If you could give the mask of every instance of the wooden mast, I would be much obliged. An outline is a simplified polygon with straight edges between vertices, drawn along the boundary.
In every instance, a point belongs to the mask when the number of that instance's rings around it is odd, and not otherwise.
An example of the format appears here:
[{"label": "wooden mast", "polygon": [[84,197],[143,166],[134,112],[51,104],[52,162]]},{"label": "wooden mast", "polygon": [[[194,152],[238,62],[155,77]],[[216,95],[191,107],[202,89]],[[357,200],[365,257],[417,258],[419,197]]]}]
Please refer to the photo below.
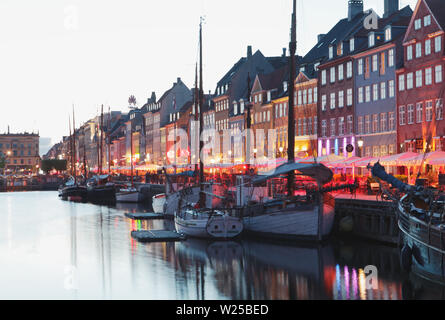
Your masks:
[{"label": "wooden mast", "polygon": [[70,166],[71,168],[70,173],[71,171],[71,177],[73,174],[73,146],[72,139],[71,122],[71,118],[69,114],[69,153],[70,155],[69,160],[71,164]]},{"label": "wooden mast", "polygon": [[111,174],[111,141],[110,137],[111,131],[111,115],[110,106],[108,109],[108,114],[109,114],[108,118],[107,131],[107,136],[108,162],[108,174]]},{"label": "wooden mast", "polygon": [[100,174],[102,174],[103,166],[103,104],[101,107],[101,111],[100,128]]},{"label": "wooden mast", "polygon": [[[293,0],[292,26],[291,29],[291,37],[289,45],[290,50],[289,65],[289,81],[288,86],[289,98],[288,105],[289,109],[288,114],[288,163],[292,165],[295,161],[295,131],[294,108],[294,92],[295,68],[296,40],[296,0]],[[288,174],[288,184],[287,188],[289,197],[294,197],[294,173],[293,171]]]},{"label": "wooden mast", "polygon": [[200,81],[199,88],[199,108],[198,106],[199,114],[199,163],[200,170],[199,173],[200,190],[199,203],[199,207],[204,208],[206,204],[206,197],[204,193],[204,166],[203,161],[201,155],[204,145],[204,143],[201,139],[202,134],[203,130],[203,107],[204,103],[203,88],[202,52],[202,25],[203,19],[201,16],[200,20],[199,37],[199,48],[200,54],[199,69],[200,67],[199,73]]},{"label": "wooden mast", "polygon": [[76,166],[77,162],[76,155],[76,132],[75,119],[74,108],[74,104],[73,106],[73,156],[74,174],[74,180],[76,184],[77,182],[77,171]]}]

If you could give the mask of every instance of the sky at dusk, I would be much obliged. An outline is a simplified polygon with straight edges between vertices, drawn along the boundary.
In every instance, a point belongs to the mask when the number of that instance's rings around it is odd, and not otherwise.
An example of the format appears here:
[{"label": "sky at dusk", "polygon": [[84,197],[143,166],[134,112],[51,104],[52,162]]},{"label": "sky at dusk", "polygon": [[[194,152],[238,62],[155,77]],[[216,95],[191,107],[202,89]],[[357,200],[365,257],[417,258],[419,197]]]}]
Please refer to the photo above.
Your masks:
[{"label": "sky at dusk", "polygon": [[[95,116],[100,109],[101,104],[114,110],[128,111],[128,97],[133,94],[141,107],[154,90],[159,98],[180,77],[189,87],[193,87],[195,64],[198,58],[198,28],[200,16],[205,16],[207,22],[203,25],[204,73],[204,89],[214,91],[217,82],[239,58],[246,55],[246,46],[252,45],[254,53],[258,48],[267,56],[279,56],[283,47],[288,47],[292,0],[188,0],[38,0],[1,0],[0,5],[0,132],[6,132],[8,124],[12,132],[39,131],[41,136],[51,138],[54,144],[68,133],[68,117],[74,103],[76,111],[76,120],[79,124]],[[347,0],[298,0],[298,55],[304,55],[314,45],[318,34],[325,33],[340,19],[347,17]],[[383,12],[383,0],[365,0],[365,9],[373,8],[380,16]],[[417,0],[400,0],[400,7],[408,5],[414,10]]]}]

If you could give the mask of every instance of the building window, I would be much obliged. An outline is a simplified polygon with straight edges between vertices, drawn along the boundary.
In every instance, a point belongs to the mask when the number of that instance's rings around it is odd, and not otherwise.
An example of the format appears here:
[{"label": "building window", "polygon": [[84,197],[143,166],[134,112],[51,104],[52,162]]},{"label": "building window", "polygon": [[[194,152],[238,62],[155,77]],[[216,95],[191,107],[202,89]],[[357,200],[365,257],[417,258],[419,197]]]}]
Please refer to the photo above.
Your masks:
[{"label": "building window", "polygon": [[443,79],[442,72],[442,65],[437,65],[435,68],[435,79],[436,83],[441,83]]},{"label": "building window", "polygon": [[373,117],[373,133],[378,133],[379,131],[379,116],[378,114],[374,114]]},{"label": "building window", "polygon": [[365,100],[366,102],[370,102],[371,100],[371,88],[370,86],[366,86],[365,89]]},{"label": "building window", "polygon": [[419,42],[417,43],[416,44],[416,58],[420,58],[422,55],[422,44],[423,43]]},{"label": "building window", "polygon": [[380,118],[380,131],[382,132],[386,132],[387,130],[387,114],[385,113],[381,113]]},{"label": "building window", "polygon": [[420,19],[416,19],[414,24],[415,26],[415,30],[419,30],[421,28],[422,24],[422,20]]},{"label": "building window", "polygon": [[338,106],[339,108],[343,108],[344,106],[344,91],[339,91],[338,96]]},{"label": "building window", "polygon": [[390,112],[389,115],[389,131],[394,131],[395,129],[395,112]]},{"label": "building window", "polygon": [[350,52],[353,52],[355,49],[355,39],[353,38],[351,38],[349,42],[350,48]]},{"label": "building window", "polygon": [[322,136],[325,137],[327,136],[327,120],[322,120]]},{"label": "building window", "polygon": [[350,78],[352,78],[353,71],[352,68],[352,62],[347,62],[347,76],[348,80]]},{"label": "building window", "polygon": [[392,39],[392,35],[391,28],[389,25],[385,30],[385,41],[387,42],[391,40]]},{"label": "building window", "polygon": [[379,88],[378,84],[374,84],[373,87],[373,101],[377,101],[379,98],[379,93],[378,95],[379,89]]},{"label": "building window", "polygon": [[326,95],[322,95],[322,103],[321,101],[322,107],[322,111],[326,111],[327,103],[327,97]]},{"label": "building window", "polygon": [[406,124],[405,114],[406,110],[405,111],[405,106],[400,106],[399,109],[399,125],[402,126]]},{"label": "building window", "polygon": [[339,124],[338,125],[339,131],[339,135],[342,136],[345,134],[345,128],[344,117],[340,117],[338,120]]},{"label": "building window", "polygon": [[314,89],[314,96],[313,100],[315,104],[316,103],[318,102],[318,89],[316,86]]},{"label": "building window", "polygon": [[417,72],[416,70],[416,86],[417,88],[422,87],[423,83],[423,72],[422,70],[418,70]]},{"label": "building window", "polygon": [[368,46],[371,47],[375,45],[375,36],[374,32],[371,32],[368,36]]},{"label": "building window", "polygon": [[302,134],[302,123],[301,119],[298,119],[298,136],[301,136]]},{"label": "building window", "polygon": [[363,87],[359,87],[361,88],[358,88],[358,103],[362,103],[364,102],[363,97]]},{"label": "building window", "polygon": [[314,120],[313,124],[314,128],[313,132],[314,130],[314,135],[317,135],[318,133],[318,117],[316,116],[315,115]]},{"label": "building window", "polygon": [[368,56],[365,60],[365,79],[368,79],[370,76],[370,59]]},{"label": "building window", "polygon": [[399,75],[399,91],[404,91],[405,89],[405,75]]},{"label": "building window", "polygon": [[332,59],[333,58],[333,54],[334,50],[333,52],[333,46],[329,46],[329,59]]},{"label": "building window", "polygon": [[390,80],[389,83],[389,97],[392,98],[395,96],[395,93],[394,80]]},{"label": "building window", "polygon": [[330,107],[331,111],[333,109],[335,109],[336,105],[336,95],[335,93],[331,93],[330,96]]},{"label": "building window", "polygon": [[393,67],[394,65],[394,49],[390,49],[388,53],[388,65],[389,67]]},{"label": "building window", "polygon": [[381,99],[386,99],[386,82],[381,82],[380,87],[381,91],[380,89],[380,93]]},{"label": "building window", "polygon": [[303,105],[306,105],[307,103],[307,90],[304,90],[303,93]]},{"label": "building window", "polygon": [[416,105],[416,119],[417,123],[422,123],[423,121],[423,104],[422,102],[418,102]]},{"label": "building window", "polygon": [[409,45],[407,48],[407,59],[408,61],[412,60],[413,56],[412,45]]},{"label": "building window", "polygon": [[408,105],[408,122],[406,123],[410,124],[413,124],[414,122],[414,105],[410,104],[412,105]]},{"label": "building window", "polygon": [[348,129],[347,130],[348,134],[352,134],[353,132],[353,117],[352,115],[348,115],[347,118],[347,125]]},{"label": "building window", "polygon": [[425,27],[431,25],[431,15],[428,15],[424,17],[424,25]]},{"label": "building window", "polygon": [[302,105],[302,92],[300,89],[298,92],[298,105]]},{"label": "building window", "polygon": [[428,38],[425,42],[425,54],[426,56],[431,54],[431,40],[429,39]]},{"label": "building window", "polygon": [[359,117],[358,118],[358,134],[362,134],[364,133],[363,130],[363,117],[361,116]]},{"label": "building window", "polygon": [[322,85],[326,85],[326,70],[322,70],[321,77],[321,79]]},{"label": "building window", "polygon": [[340,64],[338,67],[338,80],[340,81],[344,79],[344,68],[343,64]]},{"label": "building window", "polygon": [[443,99],[437,99],[436,102],[436,120],[443,120]]},{"label": "building window", "polygon": [[425,117],[427,122],[431,122],[433,119],[433,103],[432,101],[428,101],[426,102],[425,113]]},{"label": "building window", "polygon": [[407,76],[407,88],[408,90],[413,88],[413,73],[408,73]]},{"label": "building window", "polygon": [[382,52],[380,56],[380,75],[384,75],[386,70],[385,52]]},{"label": "building window", "polygon": [[330,119],[330,134],[331,136],[335,136],[336,130],[336,119],[334,118],[332,119]]},{"label": "building window", "polygon": [[335,67],[331,67],[333,68],[330,68],[330,83],[335,83],[336,79],[335,72]]},{"label": "building window", "polygon": [[365,118],[365,134],[369,134],[371,130],[371,126],[370,115],[366,115]]},{"label": "building window", "polygon": [[375,72],[378,70],[378,55],[376,54],[372,56],[372,71]]},{"label": "building window", "polygon": [[352,89],[347,89],[347,106],[352,106],[353,102],[353,93]]},{"label": "building window", "polygon": [[362,75],[363,73],[363,59],[359,59],[358,62],[358,75]]},{"label": "building window", "polygon": [[437,36],[435,39],[435,52],[437,53],[441,51],[442,50],[441,46],[442,48],[441,43],[441,38],[442,40],[441,36]]},{"label": "building window", "polygon": [[431,85],[432,83],[432,69],[431,67],[426,69],[425,70],[425,85]]}]

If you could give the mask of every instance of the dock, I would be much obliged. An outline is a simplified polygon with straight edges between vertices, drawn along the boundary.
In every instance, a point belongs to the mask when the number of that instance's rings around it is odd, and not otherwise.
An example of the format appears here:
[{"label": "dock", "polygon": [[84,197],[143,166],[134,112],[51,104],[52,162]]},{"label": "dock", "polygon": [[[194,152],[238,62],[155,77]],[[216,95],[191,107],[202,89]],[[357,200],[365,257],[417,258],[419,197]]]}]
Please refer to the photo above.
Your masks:
[{"label": "dock", "polygon": [[[335,197],[335,209],[336,215],[334,225],[334,232],[341,235],[348,234],[365,239],[372,240],[395,245],[399,243],[399,232],[396,215],[396,208],[394,202],[388,201],[378,200],[376,196],[368,195],[358,195],[338,194],[333,196]],[[341,223],[349,219],[350,230],[345,230],[344,225]]]},{"label": "dock", "polygon": [[131,236],[135,239],[141,242],[149,243],[160,242],[174,242],[187,240],[185,236],[173,231],[163,230],[150,230],[148,231],[132,231]]},{"label": "dock", "polygon": [[151,213],[125,213],[125,216],[133,220],[162,220],[166,218],[165,216],[161,214]]}]

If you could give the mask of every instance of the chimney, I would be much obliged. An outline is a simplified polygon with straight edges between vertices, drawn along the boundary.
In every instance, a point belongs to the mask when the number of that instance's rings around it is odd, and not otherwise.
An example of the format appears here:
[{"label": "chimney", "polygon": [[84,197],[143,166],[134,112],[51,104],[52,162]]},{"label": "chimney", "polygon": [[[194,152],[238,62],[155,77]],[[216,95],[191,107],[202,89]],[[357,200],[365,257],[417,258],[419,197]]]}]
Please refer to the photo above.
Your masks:
[{"label": "chimney", "polygon": [[399,9],[399,0],[384,0],[384,13],[383,18],[386,18],[397,12]]},{"label": "chimney", "polygon": [[350,21],[358,14],[363,13],[363,7],[364,9],[363,0],[349,0],[348,3],[348,21]]},{"label": "chimney", "polygon": [[283,48],[282,51],[282,57],[286,57],[286,53],[287,49],[285,48]]},{"label": "chimney", "polygon": [[252,46],[249,45],[247,48],[247,58],[251,58],[252,56]]},{"label": "chimney", "polygon": [[177,79],[177,80],[178,85],[181,81],[181,78],[179,76]]},{"label": "chimney", "polygon": [[326,34],[320,34],[317,36],[318,42],[318,43],[324,38]]}]

